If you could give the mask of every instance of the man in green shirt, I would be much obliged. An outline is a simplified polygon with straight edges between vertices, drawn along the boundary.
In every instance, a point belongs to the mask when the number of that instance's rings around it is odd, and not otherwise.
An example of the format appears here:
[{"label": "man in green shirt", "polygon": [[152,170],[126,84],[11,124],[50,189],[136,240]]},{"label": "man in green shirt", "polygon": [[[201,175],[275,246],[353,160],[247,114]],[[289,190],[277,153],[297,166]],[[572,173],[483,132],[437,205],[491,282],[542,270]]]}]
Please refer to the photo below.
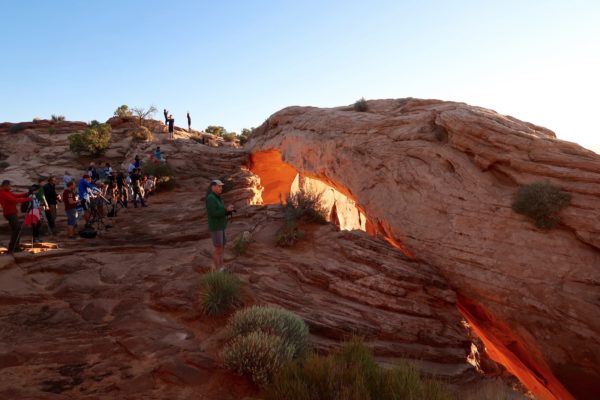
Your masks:
[{"label": "man in green shirt", "polygon": [[234,211],[234,205],[229,205],[226,209],[223,201],[220,196],[223,190],[223,182],[218,180],[211,181],[209,192],[206,197],[206,205],[208,220],[209,231],[215,248],[213,255],[213,259],[214,267],[219,270],[223,270],[223,253],[226,242],[225,230],[227,223],[227,215]]}]

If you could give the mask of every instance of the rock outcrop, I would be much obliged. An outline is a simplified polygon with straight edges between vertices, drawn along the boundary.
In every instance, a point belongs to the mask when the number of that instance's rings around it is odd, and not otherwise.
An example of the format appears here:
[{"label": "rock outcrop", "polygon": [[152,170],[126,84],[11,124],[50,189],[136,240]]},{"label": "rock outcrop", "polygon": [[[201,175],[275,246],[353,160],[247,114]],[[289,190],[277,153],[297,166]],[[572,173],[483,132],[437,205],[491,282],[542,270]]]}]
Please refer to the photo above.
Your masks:
[{"label": "rock outcrop", "polygon": [[[381,362],[392,364],[405,358],[419,364],[421,371],[463,386],[481,378],[476,370],[467,360],[469,354],[477,365],[475,342],[458,311],[456,292],[430,263],[407,256],[384,241],[359,231],[340,231],[332,225],[306,227],[306,240],[290,250],[275,247],[275,234],[282,224],[283,213],[278,205],[258,205],[263,202],[260,178],[243,167],[248,157],[243,150],[209,147],[188,139],[142,143],[132,142],[122,128],[115,128],[111,147],[99,161],[108,161],[115,167],[125,167],[135,154],[146,155],[159,143],[179,183],[175,190],[150,197],[148,208],[122,210],[110,222],[114,227],[92,240],[69,240],[64,237],[65,217],[59,212],[59,233],[35,254],[0,255],[0,398],[71,399],[197,399],[241,399],[258,394],[257,387],[221,368],[218,353],[225,339],[225,319],[203,317],[199,305],[199,274],[210,267],[212,246],[202,202],[210,179],[221,178],[232,188],[223,197],[239,209],[227,229],[231,245],[244,232],[250,232],[253,240],[247,253],[238,257],[228,248],[225,264],[243,281],[243,304],[267,304],[283,306],[301,315],[310,326],[312,342],[319,351],[329,350],[353,335],[363,336]],[[18,133],[0,133],[0,142],[11,164],[2,174],[25,188],[39,175],[61,174],[66,169],[79,176],[91,159],[74,157],[67,149],[67,134],[28,129]],[[482,359],[479,367],[502,374],[500,369]],[[9,240],[5,222],[0,227],[0,243]],[[355,206],[349,201],[340,213]],[[339,222],[351,226],[350,217]]]},{"label": "rock outcrop", "polygon": [[[459,309],[485,343],[490,354],[515,374],[541,398],[599,398],[600,391],[600,156],[573,143],[557,140],[551,131],[492,111],[463,104],[431,100],[401,99],[369,101],[367,112],[355,112],[352,107],[325,109],[306,107],[289,107],[275,114],[253,132],[248,146],[252,152],[251,169],[260,176],[266,202],[276,202],[280,195],[289,192],[297,172],[302,178],[320,182],[348,198],[347,204],[355,204],[353,212],[366,218],[365,231],[383,237],[411,258],[434,266],[447,280],[458,296]],[[528,220],[510,209],[518,186],[546,179],[572,195],[572,204],[560,213],[562,224],[549,232],[538,229]]]}]

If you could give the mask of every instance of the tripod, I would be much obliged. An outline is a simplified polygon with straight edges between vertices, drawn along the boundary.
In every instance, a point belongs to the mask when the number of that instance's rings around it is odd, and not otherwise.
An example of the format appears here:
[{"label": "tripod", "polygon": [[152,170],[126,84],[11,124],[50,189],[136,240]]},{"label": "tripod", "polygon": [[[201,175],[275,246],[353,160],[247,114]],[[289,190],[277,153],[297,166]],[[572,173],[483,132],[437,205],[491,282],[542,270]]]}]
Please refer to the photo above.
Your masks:
[{"label": "tripod", "polygon": [[[100,205],[112,205],[112,203],[108,200],[100,193],[95,193],[93,198],[90,199],[89,203],[89,207],[90,217],[85,226],[94,227],[98,233],[111,227],[111,226],[104,223],[104,216]],[[102,200],[102,204],[97,204],[98,199]]]},{"label": "tripod", "polygon": [[45,212],[39,211],[41,207],[35,207],[35,203],[38,202],[34,195],[31,195],[25,214],[24,222],[20,225],[16,240],[13,245],[14,249],[9,249],[9,251],[15,251],[16,247],[19,242],[25,222],[29,216],[32,221],[35,215],[35,211],[37,208],[39,215],[39,221],[35,223],[40,225],[38,229],[34,228],[33,222],[31,223],[32,229],[31,248],[34,249],[35,235],[36,229],[39,235],[39,229],[41,228],[42,222],[44,222],[50,234],[53,234],[52,230],[49,225],[45,217]]}]

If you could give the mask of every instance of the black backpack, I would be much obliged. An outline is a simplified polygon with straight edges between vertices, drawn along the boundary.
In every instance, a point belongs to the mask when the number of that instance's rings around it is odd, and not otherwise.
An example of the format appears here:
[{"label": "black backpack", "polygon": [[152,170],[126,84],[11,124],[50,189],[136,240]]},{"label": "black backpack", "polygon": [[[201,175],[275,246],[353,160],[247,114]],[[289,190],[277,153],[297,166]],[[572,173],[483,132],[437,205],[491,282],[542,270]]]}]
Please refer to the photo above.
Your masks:
[{"label": "black backpack", "polygon": [[97,235],[97,231],[94,229],[90,227],[86,227],[79,231],[79,233],[80,237],[88,239],[95,238]]}]

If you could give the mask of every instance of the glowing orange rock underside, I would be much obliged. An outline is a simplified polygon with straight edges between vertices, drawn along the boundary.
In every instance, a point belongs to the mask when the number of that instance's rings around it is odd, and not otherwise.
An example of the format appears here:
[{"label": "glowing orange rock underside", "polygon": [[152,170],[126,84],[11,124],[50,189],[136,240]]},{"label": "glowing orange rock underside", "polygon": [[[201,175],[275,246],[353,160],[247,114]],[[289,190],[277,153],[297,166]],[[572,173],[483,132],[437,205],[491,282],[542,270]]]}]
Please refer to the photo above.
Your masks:
[{"label": "glowing orange rock underside", "polygon": [[[264,188],[262,197],[264,204],[277,204],[284,201],[298,172],[294,167],[282,161],[279,151],[275,150],[269,150],[251,154],[249,161],[249,168],[253,173],[261,178],[261,184]],[[375,224],[367,218],[366,225],[366,232],[373,236],[381,236],[392,246],[399,250],[408,257],[414,258],[413,254],[402,242],[398,240],[392,235],[390,226],[384,221],[380,221]],[[303,172],[303,176],[321,181],[344,195],[353,201],[362,214],[367,215],[348,189],[324,176],[319,176]]]},{"label": "glowing orange rock underside", "polygon": [[[503,366],[514,375],[533,393],[541,399],[555,400],[553,399],[570,400],[574,398],[554,376],[547,366],[536,365],[528,354],[527,350],[520,345],[518,340],[500,321],[492,321],[481,307],[476,306],[463,296],[458,295],[457,308],[469,323],[472,329],[485,345],[489,357]],[[261,183],[264,188],[262,201],[266,204],[277,204],[290,191],[293,180],[298,172],[294,167],[282,161],[279,151],[275,150],[254,153],[250,156],[249,169],[261,178]],[[366,232],[372,236],[382,235],[386,241],[409,257],[414,258],[412,252],[402,243],[394,238],[388,223],[380,220],[376,225],[367,219],[366,226]],[[361,212],[365,213],[348,189],[325,177],[302,173],[304,175],[322,181],[354,201]]]},{"label": "glowing orange rock underside", "polygon": [[458,309],[469,324],[471,328],[484,344],[488,355],[491,359],[504,366],[507,370],[518,378],[537,398],[545,400],[570,400],[574,398],[554,376],[548,367],[534,362],[515,336],[511,333],[510,329],[500,322],[493,319],[482,308],[477,306],[461,295],[457,293],[457,305]]}]

